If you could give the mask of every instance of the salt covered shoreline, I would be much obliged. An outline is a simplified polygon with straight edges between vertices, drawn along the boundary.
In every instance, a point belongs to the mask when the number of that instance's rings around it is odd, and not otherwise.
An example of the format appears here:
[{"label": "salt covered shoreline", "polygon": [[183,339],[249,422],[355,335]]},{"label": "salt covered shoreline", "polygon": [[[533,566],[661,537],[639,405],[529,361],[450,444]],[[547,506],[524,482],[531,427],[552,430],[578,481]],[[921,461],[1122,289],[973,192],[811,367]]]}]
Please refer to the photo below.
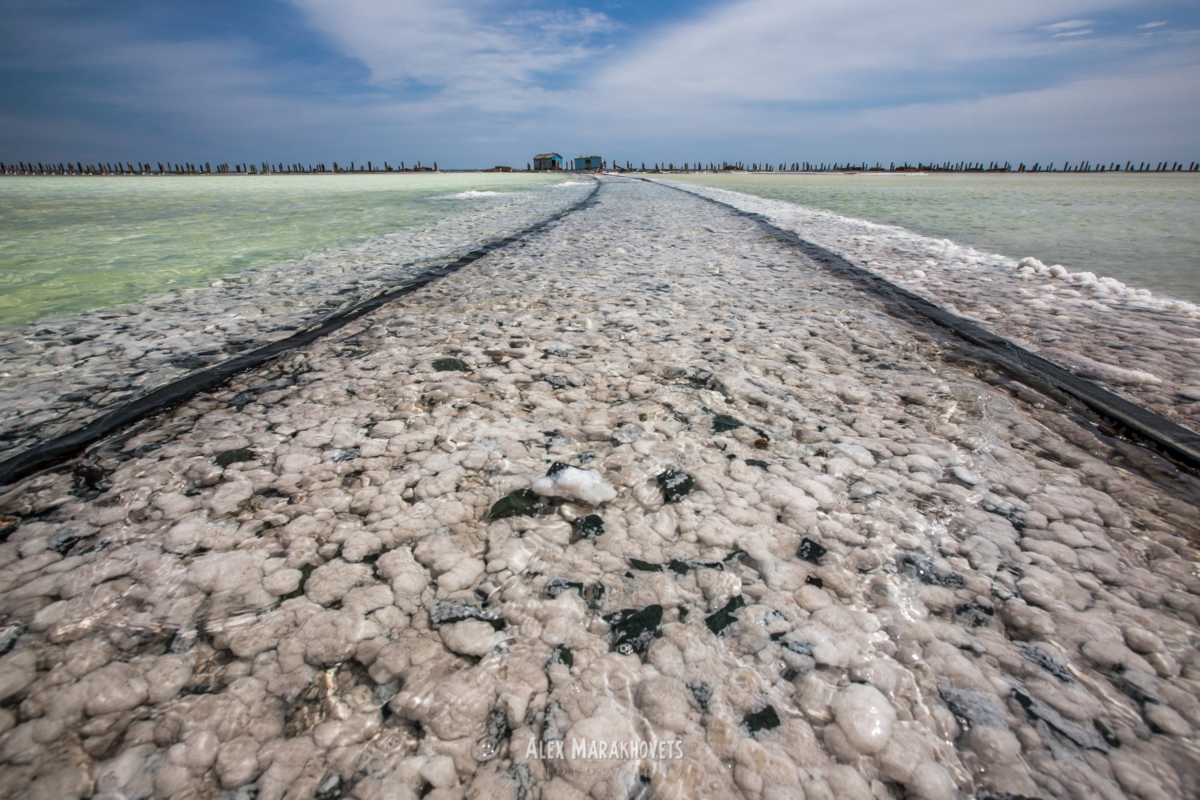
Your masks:
[{"label": "salt covered shoreline", "polygon": [[953,340],[888,316],[881,305],[727,210],[664,187],[607,178],[594,205],[306,348],[98,448],[85,463],[46,474],[3,497],[3,511],[22,518],[0,549],[0,796],[16,797],[695,798],[1199,797],[1196,728],[1200,723],[1200,588],[1195,507],[1105,458],[1109,448],[1025,389],[1014,395],[955,365]]},{"label": "salt covered shoreline", "polygon": [[669,184],[767,217],[772,223],[826,248],[879,275],[1044,356],[1170,420],[1200,431],[1200,308],[1189,302],[1158,295],[1088,271],[1071,272],[1060,265],[1045,265],[1033,258],[1015,259],[897,228],[742,193],[691,184]]}]

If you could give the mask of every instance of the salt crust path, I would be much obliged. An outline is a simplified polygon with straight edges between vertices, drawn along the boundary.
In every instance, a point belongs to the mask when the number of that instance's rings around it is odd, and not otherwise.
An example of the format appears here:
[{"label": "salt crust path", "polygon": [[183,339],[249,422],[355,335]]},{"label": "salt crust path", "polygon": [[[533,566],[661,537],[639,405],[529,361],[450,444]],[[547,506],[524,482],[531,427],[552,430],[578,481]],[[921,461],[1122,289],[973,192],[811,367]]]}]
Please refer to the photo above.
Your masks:
[{"label": "salt crust path", "polygon": [[[4,499],[5,511],[25,516],[0,549],[0,797],[35,798],[624,798],[1172,798],[1199,796],[1200,592],[1196,549],[1178,532],[1196,513],[1135,475],[1112,467],[1070,422],[1053,431],[1055,415],[989,387],[946,361],[939,332],[912,329],[737,215],[665,187],[609,180],[593,206],[227,388],[196,400],[101,451],[88,469],[46,474]],[[487,517],[496,501],[541,479],[556,461],[596,472],[617,495],[595,508],[555,500],[540,516]],[[589,760],[572,742],[671,742],[683,758]],[[668,469],[693,477],[693,491],[669,503],[657,478]],[[558,469],[562,491],[596,481]],[[442,358],[461,359],[471,371],[433,371]],[[620,609],[647,609],[637,630]],[[674,496],[687,484],[679,475],[664,481]]]},{"label": "salt crust path", "polygon": [[0,394],[6,399],[0,410],[0,460],[50,438],[81,428],[108,410],[200,368],[219,363],[239,353],[282,338],[357,301],[425,271],[433,260],[452,260],[483,242],[517,231],[579,200],[591,187],[583,182],[542,191],[493,194],[486,208],[453,214],[431,226],[377,237],[344,248],[312,254],[303,259],[254,268],[208,286],[172,290],[147,297],[140,303],[106,308],[71,316],[44,318],[17,328],[0,330]]},{"label": "salt crust path", "polygon": [[1200,308],[1191,303],[1166,298],[1087,271],[1072,273],[1060,265],[1047,266],[1033,259],[1016,260],[887,225],[882,225],[768,199],[709,187],[671,183],[680,188],[762,215],[773,223],[834,252],[867,269],[1068,368],[1173,421],[1200,431]]}]

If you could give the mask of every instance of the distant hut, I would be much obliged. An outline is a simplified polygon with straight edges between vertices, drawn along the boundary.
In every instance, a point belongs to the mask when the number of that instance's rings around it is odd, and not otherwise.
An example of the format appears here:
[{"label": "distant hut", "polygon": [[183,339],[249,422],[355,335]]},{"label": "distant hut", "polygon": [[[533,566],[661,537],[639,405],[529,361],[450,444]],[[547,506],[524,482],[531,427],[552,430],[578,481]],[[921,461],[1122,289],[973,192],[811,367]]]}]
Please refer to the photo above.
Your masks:
[{"label": "distant hut", "polygon": [[590,156],[577,156],[574,160],[574,171],[598,170],[602,169],[603,165],[602,157],[597,155]]},{"label": "distant hut", "polygon": [[534,157],[534,171],[560,171],[564,169],[564,160],[562,156],[556,153],[539,154]]}]

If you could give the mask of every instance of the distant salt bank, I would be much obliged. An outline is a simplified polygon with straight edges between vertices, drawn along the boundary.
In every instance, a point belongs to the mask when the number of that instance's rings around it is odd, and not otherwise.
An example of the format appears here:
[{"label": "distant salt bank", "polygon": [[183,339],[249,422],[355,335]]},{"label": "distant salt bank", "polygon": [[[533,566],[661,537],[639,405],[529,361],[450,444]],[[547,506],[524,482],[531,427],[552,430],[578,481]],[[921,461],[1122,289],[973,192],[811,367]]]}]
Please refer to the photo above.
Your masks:
[{"label": "distant salt bank", "polygon": [[1188,796],[1195,792],[1200,587],[1193,574],[1196,508],[1109,458],[1113,451],[1037,394],[983,382],[947,334],[887,315],[882,305],[728,210],[662,186],[608,179],[591,207],[325,339],[98,449],[84,465],[47,474],[5,498],[0,686],[12,702],[0,707],[0,778],[9,796],[222,796],[631,797],[841,797],[1070,796]]}]

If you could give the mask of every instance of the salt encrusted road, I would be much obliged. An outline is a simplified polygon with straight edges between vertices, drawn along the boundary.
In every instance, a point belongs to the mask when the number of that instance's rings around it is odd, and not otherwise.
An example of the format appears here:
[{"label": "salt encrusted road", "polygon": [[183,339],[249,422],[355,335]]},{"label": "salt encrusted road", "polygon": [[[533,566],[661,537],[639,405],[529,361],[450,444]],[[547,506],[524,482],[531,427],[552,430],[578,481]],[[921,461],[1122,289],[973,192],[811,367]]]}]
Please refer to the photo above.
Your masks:
[{"label": "salt encrusted road", "polygon": [[745,219],[699,199],[646,183],[607,181],[594,205],[303,351],[135,431],[74,470],[44,475],[3,500],[22,520],[0,547],[0,795],[7,797],[454,798],[708,798],[1199,797],[1195,726],[1200,726],[1200,602],[1194,508],[1104,459],[1108,447],[1025,391],[1019,399],[983,383],[947,356],[954,342],[889,316],[873,298],[815,268]]}]

